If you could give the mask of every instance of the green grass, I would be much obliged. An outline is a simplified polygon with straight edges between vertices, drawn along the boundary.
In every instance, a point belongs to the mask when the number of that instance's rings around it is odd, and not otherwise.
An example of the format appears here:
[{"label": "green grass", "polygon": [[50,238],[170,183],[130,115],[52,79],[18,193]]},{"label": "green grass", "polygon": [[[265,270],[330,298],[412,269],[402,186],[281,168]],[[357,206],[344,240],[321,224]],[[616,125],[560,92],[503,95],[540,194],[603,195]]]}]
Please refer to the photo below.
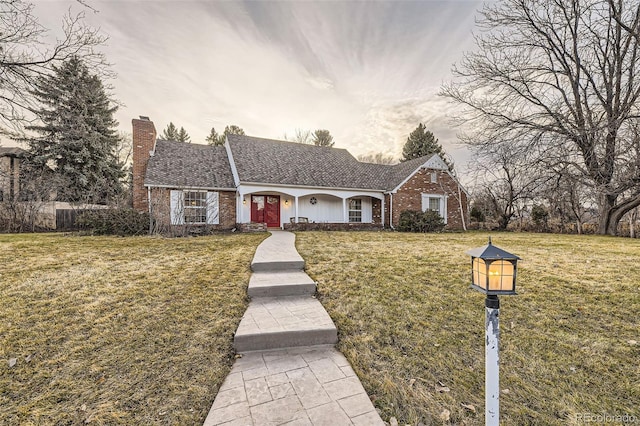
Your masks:
[{"label": "green grass", "polygon": [[[297,248],[306,261],[308,274],[319,282],[319,297],[338,327],[340,349],[351,362],[368,392],[387,420],[394,415],[401,424],[444,424],[440,417],[448,409],[451,424],[477,425],[484,423],[484,295],[469,289],[470,262],[465,250],[486,244],[488,234],[417,234],[358,232],[306,232],[297,234]],[[494,244],[520,256],[518,284],[519,296],[501,297],[501,418],[504,425],[535,425],[578,424],[576,416],[581,413],[640,416],[640,261],[640,241],[608,237],[505,233],[493,235]]]},{"label": "green grass", "polygon": [[[232,336],[247,306],[246,289],[250,273],[249,265],[255,249],[266,234],[222,235],[184,239],[95,237],[64,236],[59,234],[0,235],[0,424],[170,424],[175,425],[202,424],[219,387],[229,371],[233,360]],[[11,358],[18,359],[14,367],[8,367]]]}]

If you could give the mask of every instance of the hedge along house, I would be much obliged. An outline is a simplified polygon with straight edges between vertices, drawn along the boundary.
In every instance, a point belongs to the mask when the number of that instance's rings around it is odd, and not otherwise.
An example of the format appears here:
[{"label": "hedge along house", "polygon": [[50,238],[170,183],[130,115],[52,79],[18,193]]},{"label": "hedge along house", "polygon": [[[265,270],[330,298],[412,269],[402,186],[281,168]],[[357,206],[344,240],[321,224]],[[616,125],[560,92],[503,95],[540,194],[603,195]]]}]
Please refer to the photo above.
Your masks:
[{"label": "hedge along house", "polygon": [[159,231],[174,231],[189,228],[231,229],[237,227],[255,229],[275,228],[290,229],[353,229],[394,227],[398,224],[400,213],[405,210],[436,210],[443,218],[448,229],[464,229],[468,220],[467,193],[450,173],[444,161],[436,154],[393,165],[380,165],[360,162],[344,149],[317,146],[238,135],[229,135],[224,146],[213,146],[156,140],[156,129],[148,118],[133,119],[133,184],[134,208],[141,211],[149,211]]}]

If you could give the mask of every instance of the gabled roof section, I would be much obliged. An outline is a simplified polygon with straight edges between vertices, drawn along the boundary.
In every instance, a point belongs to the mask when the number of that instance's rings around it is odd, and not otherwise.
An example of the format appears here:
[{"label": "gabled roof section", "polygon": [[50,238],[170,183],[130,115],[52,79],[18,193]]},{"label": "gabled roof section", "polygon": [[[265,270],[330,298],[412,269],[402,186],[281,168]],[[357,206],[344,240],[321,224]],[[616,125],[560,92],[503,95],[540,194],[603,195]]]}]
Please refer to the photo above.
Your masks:
[{"label": "gabled roof section", "polygon": [[154,155],[149,159],[145,181],[146,186],[176,187],[212,189],[231,189],[235,188],[231,169],[224,146],[213,146],[161,140],[156,140]]},{"label": "gabled roof section", "polygon": [[237,171],[240,182],[245,183],[261,183],[285,185],[342,188],[367,189],[383,189],[376,182],[371,182],[367,173],[363,173],[362,164],[345,149],[341,149],[259,138],[242,135],[227,135],[228,143]]},{"label": "gabled roof section", "polygon": [[437,157],[436,153],[403,162],[402,162],[393,166],[387,179],[387,190],[393,190],[399,186],[421,168],[431,161],[433,157]]}]

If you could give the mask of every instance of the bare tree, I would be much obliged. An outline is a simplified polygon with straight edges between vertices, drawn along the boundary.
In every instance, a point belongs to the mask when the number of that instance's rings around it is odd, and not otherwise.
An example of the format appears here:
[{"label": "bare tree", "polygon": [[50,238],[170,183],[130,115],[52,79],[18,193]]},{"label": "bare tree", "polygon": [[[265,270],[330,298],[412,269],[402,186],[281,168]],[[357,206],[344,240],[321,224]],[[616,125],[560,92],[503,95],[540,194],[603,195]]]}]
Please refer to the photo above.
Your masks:
[{"label": "bare tree", "polygon": [[480,34],[476,37],[478,51],[468,54],[454,70],[456,81],[443,87],[441,94],[463,107],[458,119],[471,129],[464,139],[471,144],[493,144],[496,137],[503,140],[511,138],[514,145],[542,158],[555,154],[555,161],[562,162],[580,172],[582,178],[588,182],[599,206],[599,233],[615,234],[620,220],[628,211],[640,205],[640,160],[633,128],[640,116],[640,10],[640,3],[620,0],[504,0],[484,6],[479,20]]},{"label": "bare tree", "polygon": [[499,230],[505,230],[514,217],[521,215],[527,204],[535,198],[539,187],[544,184],[546,177],[536,172],[536,164],[525,161],[527,157],[525,152],[515,150],[513,145],[507,143],[495,144],[489,149],[483,149],[476,152],[476,160],[474,164],[477,183],[475,193],[476,198],[484,199],[491,209],[490,213],[497,221]]},{"label": "bare tree", "polygon": [[87,27],[83,22],[84,14],[68,15],[63,18],[63,36],[50,46],[45,44],[44,39],[48,31],[38,21],[33,12],[34,5],[20,0],[0,0],[0,125],[6,133],[9,129],[20,130],[34,104],[34,100],[31,95],[37,77],[47,75],[53,65],[59,65],[75,56],[80,56],[88,63],[96,66],[103,63],[103,57],[93,49],[106,39],[100,35],[97,30]]},{"label": "bare tree", "polygon": [[360,162],[389,165],[397,164],[399,161],[395,156],[391,155],[387,155],[377,152],[379,153],[370,153],[358,156],[357,158]]},{"label": "bare tree", "polygon": [[293,136],[289,136],[285,133],[283,136],[284,140],[298,143],[307,144],[314,144],[312,134],[310,130],[304,130],[297,128]]}]

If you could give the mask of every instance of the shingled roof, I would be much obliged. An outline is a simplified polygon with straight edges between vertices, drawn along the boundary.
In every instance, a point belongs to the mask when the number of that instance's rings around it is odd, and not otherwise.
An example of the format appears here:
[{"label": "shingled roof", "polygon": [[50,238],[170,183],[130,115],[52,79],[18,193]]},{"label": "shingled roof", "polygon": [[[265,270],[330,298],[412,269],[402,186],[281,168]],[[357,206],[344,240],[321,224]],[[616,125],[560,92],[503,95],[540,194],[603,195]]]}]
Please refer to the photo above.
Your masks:
[{"label": "shingled roof", "polygon": [[242,135],[228,135],[229,145],[240,181],[244,183],[267,183],[284,185],[377,190],[389,190],[394,188],[432,156],[428,156],[391,166],[358,162],[346,149],[341,149],[259,138]]},{"label": "shingled roof", "polygon": [[154,155],[150,158],[145,179],[145,185],[152,186],[182,187],[189,188],[222,189],[235,189],[234,181],[226,151],[223,146],[212,146],[171,141],[157,140]]},{"label": "shingled roof", "polygon": [[[228,140],[234,163],[241,183],[269,184],[382,191],[392,190],[432,157],[431,155],[392,165],[383,165],[360,162],[345,149],[341,149],[259,138],[242,135],[229,135]],[[204,145],[162,140],[157,140],[154,154],[148,162],[145,185],[154,186],[217,189],[234,189],[235,185],[228,156],[225,147]]]}]

